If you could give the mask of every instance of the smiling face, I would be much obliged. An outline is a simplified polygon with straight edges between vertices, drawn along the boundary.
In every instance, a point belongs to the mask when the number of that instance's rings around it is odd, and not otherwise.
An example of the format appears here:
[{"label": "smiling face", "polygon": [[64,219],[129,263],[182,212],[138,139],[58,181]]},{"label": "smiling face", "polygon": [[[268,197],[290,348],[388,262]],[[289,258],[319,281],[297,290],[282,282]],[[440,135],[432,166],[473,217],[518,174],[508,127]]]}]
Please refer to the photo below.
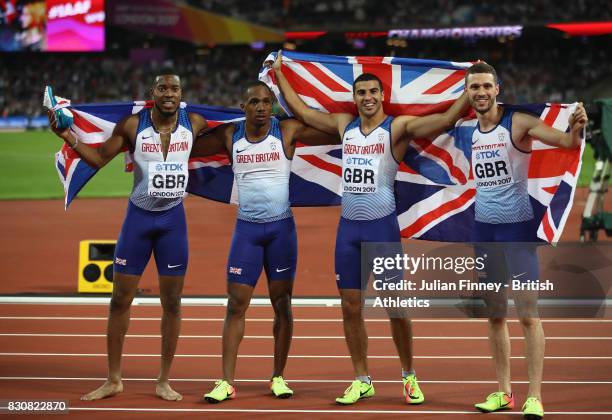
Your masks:
[{"label": "smiling face", "polygon": [[259,126],[267,124],[272,114],[272,110],[273,100],[272,93],[268,87],[264,85],[255,85],[247,88],[243,96],[244,103],[240,105],[242,110],[244,111],[247,122]]},{"label": "smiling face", "polygon": [[475,73],[467,75],[466,86],[466,90],[470,104],[477,113],[484,114],[494,107],[496,104],[496,98],[499,93],[499,86],[496,82],[494,75],[490,73]]},{"label": "smiling face", "polygon": [[168,117],[176,113],[180,104],[182,92],[179,77],[175,75],[162,75],[157,77],[154,85],[151,91],[155,107],[163,116]]},{"label": "smiling face", "polygon": [[359,114],[365,117],[371,117],[377,114],[382,108],[382,103],[384,99],[384,94],[379,83],[376,79],[356,82],[353,95],[354,101],[357,106]]}]

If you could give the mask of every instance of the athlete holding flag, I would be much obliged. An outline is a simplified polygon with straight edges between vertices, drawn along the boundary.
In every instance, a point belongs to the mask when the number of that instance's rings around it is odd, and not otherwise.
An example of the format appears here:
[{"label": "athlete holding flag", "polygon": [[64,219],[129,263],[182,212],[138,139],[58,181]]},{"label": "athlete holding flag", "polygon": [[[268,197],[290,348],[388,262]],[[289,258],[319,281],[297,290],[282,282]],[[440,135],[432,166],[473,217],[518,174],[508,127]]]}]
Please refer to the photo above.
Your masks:
[{"label": "athlete holding flag", "polygon": [[[343,181],[342,212],[337,235],[335,257],[336,276],[342,305],[344,332],[354,369],[355,379],[342,396],[337,398],[336,402],[343,405],[354,404],[360,399],[373,396],[375,391],[368,373],[367,356],[368,341],[362,312],[364,295],[363,291],[367,285],[363,282],[361,268],[361,244],[365,242],[383,242],[400,244],[400,231],[396,213],[394,185],[398,168],[412,139],[432,137],[453,126],[467,108],[467,100],[464,94],[444,113],[428,115],[423,117],[407,116],[392,117],[385,114],[382,105],[385,95],[381,81],[377,76],[367,73],[362,74],[353,81],[353,98],[359,114],[357,118],[347,113],[325,113],[308,107],[295,92],[281,71],[281,52],[279,52],[273,66],[279,88],[292,112],[304,123],[320,130],[341,135],[343,147]],[[401,362],[405,401],[410,404],[421,404],[424,400],[424,396],[419,387],[413,365],[411,321],[405,317],[390,317],[392,334]]]},{"label": "athlete holding flag", "polygon": [[[521,112],[514,112],[497,103],[496,99],[499,93],[499,86],[495,68],[485,63],[477,63],[468,69],[465,78],[465,87],[470,104],[477,114],[478,122],[471,134],[472,154],[472,165],[476,187],[474,243],[499,242],[517,242],[526,243],[538,241],[533,227],[534,215],[527,188],[527,181],[533,138],[549,145],[568,149],[580,147],[582,139],[581,134],[587,122],[587,116],[583,105],[579,103],[569,120],[569,132],[563,132],[550,127],[537,117]],[[545,341],[544,333],[537,311],[537,293],[516,293],[515,298],[525,339],[525,352],[528,369],[529,386],[528,395],[522,409],[526,418],[542,418],[544,414],[541,398],[541,388]],[[499,391],[490,394],[484,402],[474,405],[482,413],[514,408],[514,400],[510,380],[510,342],[506,319],[498,306],[500,295],[487,302],[493,312],[489,318],[489,339],[499,387]],[[488,255],[485,271],[478,274],[481,281],[535,280],[539,278],[538,259],[535,246],[522,244],[495,249],[476,245],[476,253]]]},{"label": "athlete holding flag", "polygon": [[162,344],[161,349],[161,369],[157,379],[156,394],[164,400],[181,400],[182,396],[169,386],[169,373],[176,349],[181,323],[181,296],[188,259],[187,229],[183,201],[188,179],[188,162],[196,134],[207,127],[207,121],[200,115],[187,112],[180,107],[182,93],[180,77],[172,73],[163,73],[155,78],[151,93],[154,104],[152,109],[143,108],[139,113],[126,117],[116,125],[110,138],[95,149],[79,141],[68,128],[59,128],[55,112],[49,111],[50,128],[61,138],[87,163],[94,168],[101,168],[126,149],[134,154],[134,185],[130,196],[126,217],[116,246],[113,267],[113,293],[110,304],[107,333],[108,375],[106,382],[99,388],[82,396],[82,400],[95,400],[112,396],[123,391],[121,372],[121,358],[124,339],[129,325],[131,304],[136,293],[141,276],[153,252],[159,275],[160,298],[163,310],[161,325]]}]

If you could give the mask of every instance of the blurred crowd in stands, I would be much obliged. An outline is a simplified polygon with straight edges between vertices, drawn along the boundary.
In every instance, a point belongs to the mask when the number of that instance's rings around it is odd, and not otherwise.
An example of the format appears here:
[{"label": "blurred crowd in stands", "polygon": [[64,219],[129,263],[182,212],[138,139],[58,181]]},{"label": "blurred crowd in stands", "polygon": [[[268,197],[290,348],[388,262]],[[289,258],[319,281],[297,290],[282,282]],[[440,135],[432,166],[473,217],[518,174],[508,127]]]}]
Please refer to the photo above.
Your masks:
[{"label": "blurred crowd in stands", "polygon": [[70,99],[73,103],[122,102],[150,98],[149,90],[156,75],[162,70],[170,69],[181,76],[183,87],[183,100],[188,102],[229,107],[239,106],[241,87],[249,80],[257,79],[258,70],[266,54],[252,52],[249,47],[212,48],[207,55],[187,54],[175,56],[159,62],[152,61],[146,65],[136,64],[127,59],[106,55],[14,55],[15,60],[0,67],[0,117],[15,115],[37,116],[44,112],[41,106],[44,85],[48,84],[52,86],[56,95]]},{"label": "blurred crowd in stands", "polygon": [[[18,53],[0,55],[0,117],[18,115],[37,116],[44,113],[41,104],[43,89],[46,84],[52,85],[57,95],[71,99],[74,103],[113,102],[147,99],[153,77],[163,68],[171,68],[182,77],[184,100],[188,102],[229,107],[238,107],[243,84],[256,78],[263,61],[269,52],[279,49],[281,45],[267,45],[262,49],[254,49],[250,46],[220,46],[200,47],[128,32],[114,33],[112,28],[107,35],[108,52],[104,53],[74,54]],[[501,100],[508,103],[551,102],[569,102],[582,99],[585,91],[603,79],[612,77],[612,47],[609,34],[603,37],[565,39],[558,35],[548,40],[533,36],[529,39],[469,41],[414,40],[401,47],[386,45],[386,38],[366,41],[359,48],[342,37],[295,44],[297,51],[346,55],[389,55],[462,61],[483,59],[497,68],[502,84]],[[517,23],[513,16],[524,16],[536,22],[571,20],[611,19],[612,10],[608,1],[558,0],[475,2],[460,0],[403,1],[345,0],[320,1],[292,0],[259,0],[258,7],[244,8],[244,2],[236,0],[191,0],[192,4],[214,11],[270,25],[278,25],[277,21],[271,22],[269,16],[279,16],[285,26],[289,16],[300,16],[300,24],[322,25],[351,11],[343,21],[366,24],[369,31],[378,20],[389,29],[395,24],[401,27]],[[135,49],[146,50],[150,47],[163,49],[162,58],[156,61],[135,60],[131,52]],[[420,20],[407,25],[406,13]]]},{"label": "blurred crowd in stands", "polygon": [[244,0],[188,0],[191,4],[215,12],[254,22],[296,30],[310,27],[347,26],[367,24],[369,28],[414,27],[421,25],[430,25],[436,27],[452,25],[492,25],[525,23],[540,24],[554,22],[608,20],[612,19],[612,11],[609,0],[537,0],[525,1],[507,0],[485,1],[461,0],[420,0],[415,1],[393,0],[257,0],[257,7],[244,7]]}]

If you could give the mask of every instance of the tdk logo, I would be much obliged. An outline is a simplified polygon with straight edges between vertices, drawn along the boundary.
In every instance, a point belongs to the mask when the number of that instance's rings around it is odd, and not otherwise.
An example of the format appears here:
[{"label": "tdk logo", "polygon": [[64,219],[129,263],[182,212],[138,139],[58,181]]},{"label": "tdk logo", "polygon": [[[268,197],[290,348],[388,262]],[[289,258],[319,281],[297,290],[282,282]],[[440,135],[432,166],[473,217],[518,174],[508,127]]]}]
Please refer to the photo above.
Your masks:
[{"label": "tdk logo", "polygon": [[480,160],[481,159],[489,159],[493,158],[500,157],[500,150],[495,150],[493,151],[482,151],[477,153],[476,155],[476,159]]},{"label": "tdk logo", "polygon": [[348,157],[346,162],[350,165],[363,165],[372,166],[372,159],[360,157]]},{"label": "tdk logo", "polygon": [[183,169],[183,163],[164,163],[160,164],[156,164],[156,171],[163,171],[161,170],[168,171],[182,171]]}]

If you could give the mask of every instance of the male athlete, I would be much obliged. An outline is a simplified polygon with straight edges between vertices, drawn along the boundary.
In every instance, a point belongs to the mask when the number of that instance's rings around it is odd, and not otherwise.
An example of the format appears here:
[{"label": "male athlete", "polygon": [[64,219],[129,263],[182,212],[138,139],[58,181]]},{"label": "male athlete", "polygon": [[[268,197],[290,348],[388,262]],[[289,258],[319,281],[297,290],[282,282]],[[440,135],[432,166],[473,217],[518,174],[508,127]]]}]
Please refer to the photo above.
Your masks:
[{"label": "male athlete", "polygon": [[[356,378],[336,402],[343,405],[355,404],[360,399],[373,396],[375,391],[368,373],[367,358],[367,335],[362,313],[363,301],[363,289],[360,259],[362,242],[383,242],[400,243],[400,231],[396,214],[394,184],[399,164],[403,159],[411,139],[433,136],[454,125],[467,105],[465,94],[444,113],[418,117],[410,116],[392,117],[385,114],[382,107],[384,95],[381,80],[373,74],[365,73],[355,79],[353,85],[353,98],[359,114],[357,118],[350,114],[340,113],[327,114],[308,107],[297,95],[281,72],[281,55],[280,51],[273,66],[279,87],[287,103],[296,116],[305,123],[320,130],[341,135],[343,146],[343,180],[342,213],[338,229],[335,254],[335,270],[342,306],[344,331]],[[409,404],[421,404],[424,400],[412,364],[412,336],[410,320],[405,317],[390,317],[391,331],[401,362],[405,401]]]},{"label": "male athlete", "polygon": [[164,400],[181,400],[182,396],[171,388],[169,381],[169,372],[176,348],[180,327],[180,300],[188,259],[188,245],[185,215],[182,201],[188,178],[187,164],[195,137],[199,132],[207,127],[207,121],[202,117],[179,108],[182,90],[179,77],[171,73],[165,73],[156,77],[151,93],[154,104],[152,109],[144,109],[137,114],[126,117],[116,125],[110,138],[98,148],[92,148],[78,141],[69,129],[59,129],[53,112],[49,111],[50,126],[82,159],[94,168],[101,168],[122,151],[128,149],[134,154],[134,182],[124,223],[115,249],[113,288],[107,330],[108,378],[101,387],[83,396],[82,400],[95,400],[115,395],[123,391],[121,375],[121,358],[124,339],[129,324],[131,303],[135,295],[140,278],[153,251],[159,275],[160,298],[163,310],[161,325],[162,342],[161,355],[161,369],[157,380],[156,394]]},{"label": "male athlete", "polygon": [[[476,186],[474,243],[499,242],[535,242],[534,215],[527,188],[528,171],[533,137],[549,145],[565,148],[578,148],[581,142],[581,133],[587,121],[587,115],[581,103],[569,120],[570,129],[567,133],[551,128],[538,118],[528,114],[509,110],[496,102],[499,91],[497,75],[493,67],[484,63],[477,63],[468,69],[465,78],[465,88],[470,104],[476,113],[478,122],[471,134],[472,152],[472,165]],[[542,418],[544,414],[541,398],[541,387],[545,340],[543,329],[536,310],[537,295],[533,293],[517,293],[515,297],[525,338],[525,351],[528,369],[529,387],[527,398],[522,408],[525,418]],[[511,390],[510,375],[510,343],[505,314],[496,313],[489,316],[489,338],[499,387],[499,391],[489,395],[484,402],[474,405],[482,413],[514,408],[514,397]],[[525,245],[508,245],[495,256],[490,248],[486,251],[477,244],[476,253],[489,252],[486,271],[478,274],[482,281],[537,280],[539,271],[536,247]],[[491,297],[489,304],[493,306],[495,298]]]},{"label": "male athlete", "polygon": [[212,404],[236,397],[234,381],[238,348],[244,334],[246,311],[250,303],[254,288],[263,268],[267,276],[270,298],[274,312],[274,365],[270,386],[272,394],[278,398],[290,398],[293,394],[283,377],[292,336],[293,324],[291,305],[292,290],[297,261],[297,237],[289,200],[289,177],[297,140],[309,145],[338,144],[340,140],[338,136],[321,132],[292,119],[280,121],[272,117],[273,93],[265,83],[257,81],[248,85],[243,93],[241,108],[245,113],[245,120],[237,123],[225,124],[199,138],[195,153],[200,156],[226,151],[230,156],[238,192],[239,206],[237,220],[227,264],[227,278],[228,302],[223,334],[222,358],[223,378],[216,382],[214,389],[203,397]]}]

